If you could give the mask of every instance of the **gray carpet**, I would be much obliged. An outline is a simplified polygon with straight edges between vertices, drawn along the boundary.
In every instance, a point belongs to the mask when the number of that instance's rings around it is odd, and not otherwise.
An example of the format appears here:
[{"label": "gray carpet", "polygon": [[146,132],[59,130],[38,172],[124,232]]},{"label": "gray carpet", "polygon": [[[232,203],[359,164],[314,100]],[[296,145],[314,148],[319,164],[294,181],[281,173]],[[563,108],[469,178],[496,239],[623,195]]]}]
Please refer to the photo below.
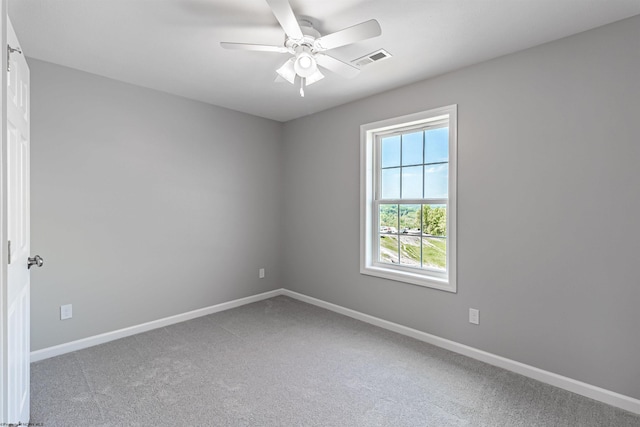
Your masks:
[{"label": "gray carpet", "polygon": [[285,297],[271,299],[38,362],[32,365],[32,404],[31,421],[46,426],[438,426],[640,426],[639,416],[415,340]]}]

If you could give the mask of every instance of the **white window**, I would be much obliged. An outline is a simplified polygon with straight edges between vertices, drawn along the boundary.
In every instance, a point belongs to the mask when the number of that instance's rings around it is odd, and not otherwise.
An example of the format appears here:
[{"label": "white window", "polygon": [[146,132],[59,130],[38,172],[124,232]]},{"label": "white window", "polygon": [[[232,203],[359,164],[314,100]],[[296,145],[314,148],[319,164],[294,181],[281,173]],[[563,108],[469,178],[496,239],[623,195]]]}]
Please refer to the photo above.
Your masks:
[{"label": "white window", "polygon": [[432,110],[368,124],[361,126],[361,273],[433,288],[456,292],[456,164],[457,140],[456,131],[457,105]]}]

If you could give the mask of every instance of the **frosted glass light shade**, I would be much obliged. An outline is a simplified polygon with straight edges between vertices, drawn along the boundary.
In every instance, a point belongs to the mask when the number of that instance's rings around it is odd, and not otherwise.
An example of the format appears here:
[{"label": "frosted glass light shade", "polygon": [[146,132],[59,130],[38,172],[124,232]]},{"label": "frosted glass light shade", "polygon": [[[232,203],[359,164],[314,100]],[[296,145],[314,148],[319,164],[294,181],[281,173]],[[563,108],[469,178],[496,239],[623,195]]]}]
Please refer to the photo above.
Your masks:
[{"label": "frosted glass light shade", "polygon": [[280,67],[276,72],[284,79],[293,84],[295,83],[296,72],[294,66],[295,58],[291,58]]},{"label": "frosted glass light shade", "polygon": [[321,73],[319,69],[316,68],[316,71],[308,77],[306,79],[306,84],[307,86],[312,84],[324,78],[325,76]]}]

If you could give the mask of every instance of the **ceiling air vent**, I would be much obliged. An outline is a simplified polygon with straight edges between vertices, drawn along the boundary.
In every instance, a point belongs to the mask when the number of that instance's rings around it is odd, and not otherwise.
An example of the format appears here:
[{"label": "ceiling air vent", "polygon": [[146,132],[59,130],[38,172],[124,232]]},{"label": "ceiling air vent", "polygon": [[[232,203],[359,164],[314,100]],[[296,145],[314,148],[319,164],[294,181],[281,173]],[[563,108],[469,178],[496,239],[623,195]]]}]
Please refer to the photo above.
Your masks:
[{"label": "ceiling air vent", "polygon": [[357,59],[350,62],[358,67],[362,67],[369,64],[391,57],[390,53],[383,49],[378,49],[380,50],[375,51]]}]

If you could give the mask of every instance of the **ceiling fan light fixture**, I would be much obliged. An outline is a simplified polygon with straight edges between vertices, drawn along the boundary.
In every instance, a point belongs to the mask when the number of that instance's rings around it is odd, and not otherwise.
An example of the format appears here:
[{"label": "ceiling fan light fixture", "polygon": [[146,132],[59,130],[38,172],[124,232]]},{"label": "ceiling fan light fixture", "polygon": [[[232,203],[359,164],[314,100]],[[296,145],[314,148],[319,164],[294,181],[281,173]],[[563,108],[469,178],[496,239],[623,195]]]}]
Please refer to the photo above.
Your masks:
[{"label": "ceiling fan light fixture", "polygon": [[305,55],[304,55],[299,58],[299,65],[304,69],[308,69],[312,66],[313,62],[313,61],[309,56]]},{"label": "ceiling fan light fixture", "polygon": [[294,67],[295,71],[299,76],[307,78],[313,74],[318,70],[316,61],[314,57],[311,53],[306,50],[303,50],[297,54],[295,58]]},{"label": "ceiling fan light fixture", "polygon": [[276,71],[281,77],[289,82],[294,85],[296,76],[296,71],[294,67],[294,63],[295,59],[291,58],[286,62],[278,69]]}]

